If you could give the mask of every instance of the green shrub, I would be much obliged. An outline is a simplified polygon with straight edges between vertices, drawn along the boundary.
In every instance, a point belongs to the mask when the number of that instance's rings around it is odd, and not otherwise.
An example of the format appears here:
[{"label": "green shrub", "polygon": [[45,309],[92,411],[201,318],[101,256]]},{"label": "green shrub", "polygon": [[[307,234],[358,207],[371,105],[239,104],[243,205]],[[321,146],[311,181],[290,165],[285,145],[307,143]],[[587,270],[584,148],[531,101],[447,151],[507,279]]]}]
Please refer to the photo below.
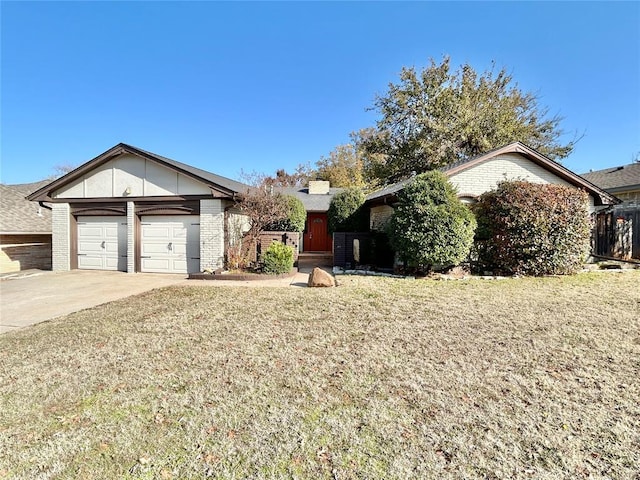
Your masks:
[{"label": "green shrub", "polygon": [[263,268],[264,272],[271,274],[281,274],[290,272],[293,267],[294,261],[294,256],[293,249],[289,246],[285,245],[281,242],[274,241],[262,255]]},{"label": "green shrub", "polygon": [[303,232],[306,220],[306,210],[302,201],[295,197],[290,195],[283,195],[282,200],[287,203],[286,209],[287,211],[287,217],[281,220],[268,225],[265,229],[265,231],[275,231],[298,232]]},{"label": "green shrub", "polygon": [[340,232],[360,232],[368,230],[368,217],[362,206],[365,200],[365,195],[360,189],[354,188],[349,188],[335,195],[332,199],[327,213],[328,217],[328,225],[329,233]]},{"label": "green shrub", "polygon": [[551,184],[535,184],[524,181],[507,181],[499,184],[497,189],[483,194],[474,208],[478,223],[476,246],[479,268],[505,274],[543,275],[548,274],[569,274],[577,272],[581,267],[589,251],[590,239],[588,196],[585,192],[566,186]]},{"label": "green shrub", "polygon": [[399,201],[387,226],[390,242],[401,260],[408,266],[430,269],[434,265],[450,266],[458,264],[468,256],[473,240],[476,223],[472,212],[458,199],[454,188],[443,173],[438,171],[431,171],[419,175],[398,194]]}]

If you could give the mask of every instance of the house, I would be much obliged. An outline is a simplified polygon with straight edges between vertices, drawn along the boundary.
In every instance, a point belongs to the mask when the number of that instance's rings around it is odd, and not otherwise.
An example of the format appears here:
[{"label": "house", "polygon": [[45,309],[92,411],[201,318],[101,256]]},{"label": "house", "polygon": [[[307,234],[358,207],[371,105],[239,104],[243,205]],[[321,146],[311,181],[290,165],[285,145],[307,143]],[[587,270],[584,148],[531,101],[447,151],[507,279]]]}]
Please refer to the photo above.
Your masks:
[{"label": "house", "polygon": [[225,214],[233,211],[236,199],[250,187],[241,183],[126,144],[120,143],[60,178],[41,187],[27,197],[30,201],[50,203],[52,210],[52,267],[54,271],[78,269],[117,270],[130,272],[181,273],[196,273],[208,268],[214,270],[223,266],[225,253],[225,238],[229,229]]},{"label": "house", "polygon": [[328,220],[327,213],[332,198],[336,194],[344,190],[343,188],[334,188],[330,187],[330,182],[326,181],[315,180],[309,182],[308,188],[288,187],[282,187],[276,188],[280,193],[293,196],[301,200],[307,212],[307,219],[300,248],[301,252],[319,252],[328,253],[332,251],[332,238],[328,230]]},{"label": "house", "polygon": [[34,191],[44,186],[48,181],[14,185],[0,185],[0,273],[8,273],[31,269],[38,269],[47,270],[51,269],[51,210],[45,205],[36,204],[28,201],[25,197]]},{"label": "house", "polygon": [[620,199],[621,203],[615,206],[611,212],[604,212],[598,215],[596,221],[596,235],[594,249],[596,255],[626,259],[640,259],[640,161],[631,164],[585,173],[580,176]]},{"label": "house", "polygon": [[631,164],[580,174],[583,178],[595,185],[619,198],[623,202],[615,208],[617,209],[636,208],[640,208],[640,162],[631,163]]},{"label": "house", "polygon": [[[572,186],[586,191],[589,196],[589,206],[592,213],[606,208],[620,202],[615,196],[531,148],[520,142],[515,142],[479,156],[458,162],[443,168],[443,172],[448,176],[451,182],[457,189],[459,198],[466,203],[473,203],[482,194],[495,188],[499,182],[506,180],[525,180],[535,183],[551,183]],[[380,231],[393,212],[393,205],[397,200],[397,195],[412,179],[410,178],[379,190],[368,195],[365,204],[370,212],[370,229]]]}]

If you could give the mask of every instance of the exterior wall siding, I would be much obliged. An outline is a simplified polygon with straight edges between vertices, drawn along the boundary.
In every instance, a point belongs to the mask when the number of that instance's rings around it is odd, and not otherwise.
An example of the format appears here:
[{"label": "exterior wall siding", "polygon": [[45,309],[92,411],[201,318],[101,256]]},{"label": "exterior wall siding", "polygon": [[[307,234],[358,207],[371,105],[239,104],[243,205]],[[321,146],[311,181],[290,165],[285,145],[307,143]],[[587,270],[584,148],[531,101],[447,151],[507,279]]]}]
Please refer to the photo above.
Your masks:
[{"label": "exterior wall siding", "polygon": [[54,203],[52,206],[52,270],[57,271],[66,271],[70,270],[70,206],[66,203]]},{"label": "exterior wall siding", "polygon": [[57,198],[85,198],[108,197],[119,198],[133,196],[155,196],[201,194],[209,194],[210,190],[206,185],[152,161],[143,159],[132,155],[123,155],[97,168],[71,184],[66,186],[54,193]]},{"label": "exterior wall siding", "polygon": [[50,234],[10,234],[8,235],[0,235],[0,273],[7,273],[30,269],[50,270],[52,259],[52,247]]},{"label": "exterior wall siding", "polygon": [[480,195],[495,188],[500,181],[507,180],[524,180],[534,183],[546,184],[551,183],[570,186],[570,184],[537,164],[518,154],[505,154],[496,157],[458,173],[450,176],[450,181],[457,188],[459,195]]},{"label": "exterior wall siding", "polygon": [[370,210],[370,229],[379,231],[384,229],[384,227],[391,217],[393,213],[394,209],[389,205],[382,205],[380,206],[372,207]]},{"label": "exterior wall siding", "polygon": [[218,199],[204,199],[200,201],[200,270],[209,269],[215,270],[224,266],[224,213],[225,206],[223,201]]},{"label": "exterior wall siding", "polygon": [[631,191],[616,193],[612,193],[618,198],[623,201],[622,207],[640,207],[640,189],[635,191]]}]

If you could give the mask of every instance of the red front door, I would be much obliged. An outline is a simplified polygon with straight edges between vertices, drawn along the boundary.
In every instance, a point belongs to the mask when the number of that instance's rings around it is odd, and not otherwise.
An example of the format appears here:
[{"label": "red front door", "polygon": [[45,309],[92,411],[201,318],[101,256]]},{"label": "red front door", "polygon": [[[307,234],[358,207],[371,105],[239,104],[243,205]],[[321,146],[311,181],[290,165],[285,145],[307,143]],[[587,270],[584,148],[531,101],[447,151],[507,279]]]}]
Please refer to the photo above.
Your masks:
[{"label": "red front door", "polygon": [[324,252],[332,250],[331,245],[332,244],[331,237],[328,233],[327,222],[327,213],[308,213],[307,222],[307,229],[304,235],[303,242],[304,240],[304,251],[322,251]]}]

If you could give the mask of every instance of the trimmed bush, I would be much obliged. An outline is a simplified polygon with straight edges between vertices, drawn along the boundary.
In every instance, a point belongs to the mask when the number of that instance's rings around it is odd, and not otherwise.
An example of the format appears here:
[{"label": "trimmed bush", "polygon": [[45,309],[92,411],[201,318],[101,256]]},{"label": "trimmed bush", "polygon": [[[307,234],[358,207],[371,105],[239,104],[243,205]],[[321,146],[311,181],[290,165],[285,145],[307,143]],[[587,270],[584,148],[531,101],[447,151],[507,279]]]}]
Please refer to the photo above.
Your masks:
[{"label": "trimmed bush", "polygon": [[285,245],[281,242],[274,241],[262,255],[263,269],[265,273],[274,274],[281,274],[290,272],[293,267],[294,261],[294,256],[293,249],[289,246]]},{"label": "trimmed bush", "polygon": [[473,213],[457,198],[456,190],[441,171],[431,171],[419,175],[398,194],[399,201],[387,226],[390,243],[406,266],[430,269],[435,265],[444,266],[457,265],[468,256],[472,245],[476,223]]},{"label": "trimmed bush", "polygon": [[287,217],[281,220],[268,225],[265,229],[265,231],[275,231],[298,232],[303,232],[306,220],[306,210],[302,201],[295,197],[290,195],[283,195],[282,200],[287,203]]},{"label": "trimmed bush", "polygon": [[590,245],[590,233],[588,203],[588,196],[585,192],[571,187],[552,184],[535,184],[524,181],[507,181],[499,184],[497,189],[483,194],[474,208],[478,223],[476,246],[479,268],[505,274],[539,275],[552,274],[572,274],[580,269],[588,254]]},{"label": "trimmed bush", "polygon": [[328,217],[328,225],[329,233],[340,232],[360,232],[368,230],[368,218],[365,211],[361,208],[365,200],[365,195],[360,189],[354,188],[350,188],[336,194],[332,199],[327,213]]}]

